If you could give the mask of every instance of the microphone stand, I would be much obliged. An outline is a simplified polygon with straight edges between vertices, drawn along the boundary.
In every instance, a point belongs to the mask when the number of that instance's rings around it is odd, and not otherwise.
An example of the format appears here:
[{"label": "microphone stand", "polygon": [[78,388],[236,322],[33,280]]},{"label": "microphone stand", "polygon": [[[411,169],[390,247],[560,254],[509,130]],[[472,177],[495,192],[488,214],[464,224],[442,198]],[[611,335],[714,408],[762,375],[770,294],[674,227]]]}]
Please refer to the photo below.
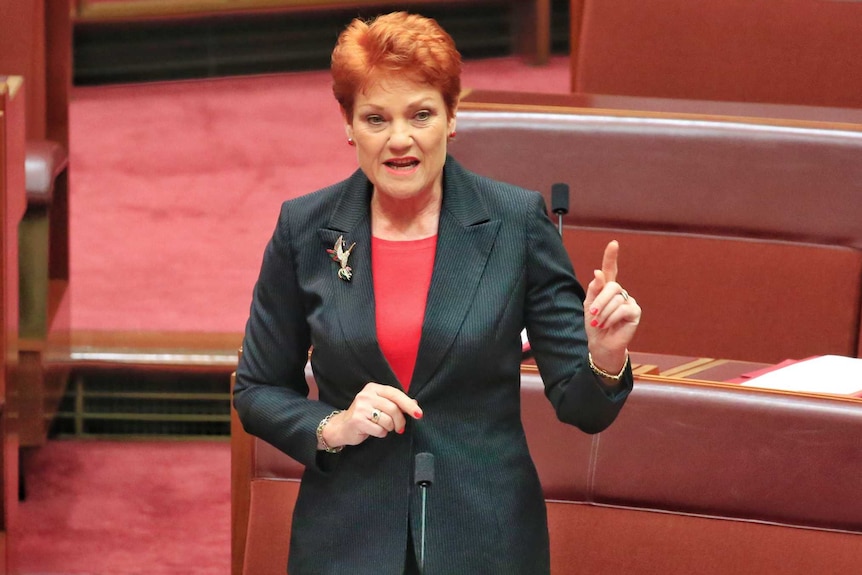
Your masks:
[{"label": "microphone stand", "polygon": [[558,231],[561,237],[562,237],[563,233],[563,217],[567,212],[560,210],[558,210],[555,212],[558,216]]},{"label": "microphone stand", "polygon": [[415,460],[415,467],[414,478],[415,482],[419,487],[421,495],[420,536],[420,551],[418,561],[420,572],[424,572],[426,531],[426,521],[427,491],[429,486],[433,483],[434,477],[434,458],[433,454],[427,452],[417,453]]},{"label": "microphone stand", "polygon": [[421,512],[420,535],[420,551],[419,564],[420,572],[424,572],[424,568],[426,532],[426,515],[427,493],[427,484],[420,484],[421,498]]}]

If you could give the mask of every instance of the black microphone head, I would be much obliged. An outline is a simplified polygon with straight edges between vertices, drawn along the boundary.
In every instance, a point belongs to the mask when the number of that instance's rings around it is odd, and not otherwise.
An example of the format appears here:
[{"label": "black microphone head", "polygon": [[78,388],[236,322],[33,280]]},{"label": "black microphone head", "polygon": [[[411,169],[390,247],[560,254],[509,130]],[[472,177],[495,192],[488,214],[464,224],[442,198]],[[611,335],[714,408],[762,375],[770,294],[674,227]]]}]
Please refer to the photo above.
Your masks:
[{"label": "black microphone head", "polygon": [[434,458],[433,454],[426,452],[416,454],[415,459],[415,466],[414,479],[416,484],[427,486],[434,482]]},{"label": "black microphone head", "polygon": [[569,210],[569,188],[568,184],[562,183],[556,183],[552,185],[551,194],[551,202],[552,212],[556,214],[567,214]]}]

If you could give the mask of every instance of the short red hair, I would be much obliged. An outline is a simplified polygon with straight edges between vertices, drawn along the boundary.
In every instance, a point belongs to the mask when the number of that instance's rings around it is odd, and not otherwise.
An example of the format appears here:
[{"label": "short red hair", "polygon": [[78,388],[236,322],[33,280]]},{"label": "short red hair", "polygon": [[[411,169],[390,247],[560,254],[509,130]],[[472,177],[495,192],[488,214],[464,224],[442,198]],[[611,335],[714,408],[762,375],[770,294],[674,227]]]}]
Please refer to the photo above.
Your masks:
[{"label": "short red hair", "polygon": [[460,93],[461,57],[451,36],[433,19],[404,12],[395,12],[379,16],[371,21],[354,19],[340,35],[332,54],[331,71],[333,82],[333,92],[349,122],[352,118],[355,96],[372,82],[387,74],[397,73],[438,88],[446,105],[448,117],[453,117]]}]

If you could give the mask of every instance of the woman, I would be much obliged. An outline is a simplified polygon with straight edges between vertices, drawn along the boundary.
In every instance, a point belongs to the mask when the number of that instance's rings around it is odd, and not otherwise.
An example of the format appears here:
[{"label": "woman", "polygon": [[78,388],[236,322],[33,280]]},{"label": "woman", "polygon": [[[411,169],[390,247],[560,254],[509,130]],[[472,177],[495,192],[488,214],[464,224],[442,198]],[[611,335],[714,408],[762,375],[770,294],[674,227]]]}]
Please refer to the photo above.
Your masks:
[{"label": "woman", "polygon": [[[612,241],[585,295],[576,278],[540,194],[471,174],[447,154],[447,140],[455,133],[461,59],[451,38],[431,19],[395,12],[368,23],[356,19],[341,35],[332,55],[333,90],[343,112],[348,143],[356,147],[359,170],[346,180],[283,204],[276,230],[266,249],[247,324],[234,401],[246,430],[268,441],[306,466],[293,520],[288,571],[291,575],[417,573],[417,556],[425,574],[548,574],[549,568],[548,531],[542,492],[526,443],[519,412],[520,333],[526,326],[533,354],[559,418],[594,434],[614,420],[633,384],[627,349],[640,318],[640,307],[615,281],[618,246]],[[422,496],[413,479],[415,455],[430,452],[435,458],[433,495],[427,499],[426,545],[421,545]],[[309,350],[320,399],[309,400],[304,371]]]}]

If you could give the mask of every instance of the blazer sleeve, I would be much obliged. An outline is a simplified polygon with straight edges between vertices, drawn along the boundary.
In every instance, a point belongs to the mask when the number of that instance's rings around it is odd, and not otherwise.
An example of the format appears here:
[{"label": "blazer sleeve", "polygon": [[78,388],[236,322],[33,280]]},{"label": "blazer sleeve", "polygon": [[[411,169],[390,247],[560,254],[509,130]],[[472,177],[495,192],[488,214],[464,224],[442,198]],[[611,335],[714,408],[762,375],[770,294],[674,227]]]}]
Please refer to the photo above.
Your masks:
[{"label": "blazer sleeve", "polygon": [[541,194],[532,194],[533,200],[528,218],[528,258],[526,263],[527,291],[525,309],[525,323],[532,351],[545,386],[545,392],[554,407],[559,420],[576,426],[588,433],[597,433],[613,423],[632,387],[633,377],[629,365],[618,386],[609,387],[589,368],[587,338],[584,323],[584,290],[575,277],[571,263],[556,228],[548,217],[544,200]]},{"label": "blazer sleeve", "polygon": [[306,466],[312,466],[319,462],[316,433],[317,424],[334,408],[308,398],[309,388],[304,374],[310,345],[310,331],[299,285],[295,243],[292,239],[290,202],[284,202],[277,226],[265,250],[260,273],[254,289],[250,313],[245,332],[242,355],[237,370],[233,401],[245,430],[268,442]]}]

